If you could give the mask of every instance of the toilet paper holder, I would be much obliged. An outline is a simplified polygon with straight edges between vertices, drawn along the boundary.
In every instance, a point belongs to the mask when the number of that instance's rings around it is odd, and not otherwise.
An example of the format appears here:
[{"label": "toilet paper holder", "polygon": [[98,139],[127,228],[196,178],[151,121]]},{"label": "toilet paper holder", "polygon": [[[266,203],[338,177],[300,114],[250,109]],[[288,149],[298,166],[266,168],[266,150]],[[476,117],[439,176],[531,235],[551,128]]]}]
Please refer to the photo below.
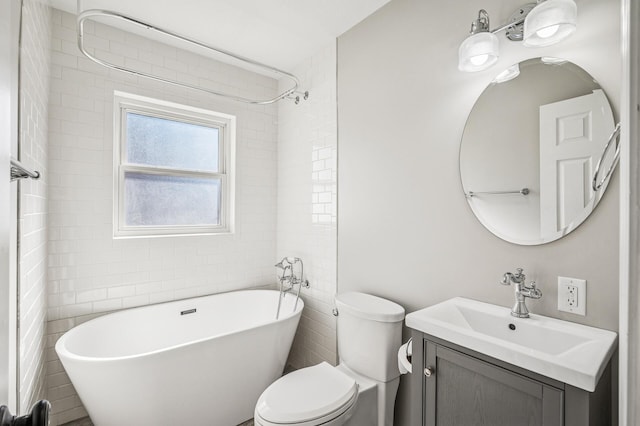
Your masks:
[{"label": "toilet paper holder", "polygon": [[412,356],[412,337],[407,342],[400,347],[398,351],[398,367],[401,374],[412,373],[412,364],[411,360]]}]

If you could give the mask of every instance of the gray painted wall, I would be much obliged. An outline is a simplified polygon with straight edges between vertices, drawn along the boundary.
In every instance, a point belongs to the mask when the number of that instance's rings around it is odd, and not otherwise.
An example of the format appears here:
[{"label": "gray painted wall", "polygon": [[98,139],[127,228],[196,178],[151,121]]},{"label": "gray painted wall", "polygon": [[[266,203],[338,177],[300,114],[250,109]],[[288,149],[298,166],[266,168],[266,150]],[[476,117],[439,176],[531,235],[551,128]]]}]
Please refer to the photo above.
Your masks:
[{"label": "gray painted wall", "polygon": [[[484,72],[469,74],[457,71],[457,50],[480,6],[490,13],[494,27],[504,22],[513,11],[515,3],[502,0],[486,0],[482,2],[432,2],[421,0],[394,0],[338,39],[338,161],[338,291],[358,290],[382,296],[404,305],[408,312],[457,296],[463,296],[506,306],[513,302],[513,290],[497,284],[503,273],[522,266],[530,279],[535,279],[545,294],[541,300],[527,302],[533,312],[613,330],[618,330],[618,298],[619,184],[616,174],[599,206],[587,221],[567,237],[543,246],[517,246],[500,240],[482,227],[467,205],[460,184],[458,163],[459,143],[467,116],[479,94],[493,77],[509,65],[531,57],[554,56],[567,58],[588,71],[601,84],[617,113],[620,100],[620,4],[618,0],[578,0],[579,19],[578,30],[571,38],[549,48],[527,49],[500,36],[501,58],[496,66]],[[557,275],[587,279],[587,317],[557,312]],[[398,424],[406,422],[406,383],[402,384],[396,408]]]}]

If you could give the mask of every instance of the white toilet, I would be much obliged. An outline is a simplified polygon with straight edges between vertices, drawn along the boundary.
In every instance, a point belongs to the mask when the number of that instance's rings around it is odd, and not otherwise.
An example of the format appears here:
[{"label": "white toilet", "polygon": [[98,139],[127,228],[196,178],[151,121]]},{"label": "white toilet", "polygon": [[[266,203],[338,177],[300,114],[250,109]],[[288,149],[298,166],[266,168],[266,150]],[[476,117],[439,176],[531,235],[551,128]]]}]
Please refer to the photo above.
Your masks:
[{"label": "white toilet", "polygon": [[293,372],[279,379],[267,388],[260,397],[255,408],[254,419],[255,426],[278,426],[282,425],[313,426],[319,425],[328,426],[348,425],[357,426],[392,426],[396,393],[398,388],[400,374],[397,363],[397,352],[401,344],[402,323],[405,315],[404,309],[396,303],[364,293],[350,292],[337,295],[335,300],[338,311],[337,329],[339,364],[336,368],[325,362]]}]

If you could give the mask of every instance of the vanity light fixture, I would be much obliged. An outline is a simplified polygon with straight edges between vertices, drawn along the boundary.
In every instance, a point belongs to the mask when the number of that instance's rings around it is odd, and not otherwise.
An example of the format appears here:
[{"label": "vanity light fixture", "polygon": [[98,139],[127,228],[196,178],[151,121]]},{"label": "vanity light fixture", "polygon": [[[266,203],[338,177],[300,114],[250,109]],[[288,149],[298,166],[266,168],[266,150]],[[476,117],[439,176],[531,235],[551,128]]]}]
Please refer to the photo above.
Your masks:
[{"label": "vanity light fixture", "polygon": [[481,71],[490,67],[496,62],[499,56],[498,40],[495,34],[504,30],[507,38],[513,41],[523,41],[526,47],[538,47],[547,46],[559,42],[573,33],[576,29],[577,15],[577,7],[574,0],[538,0],[538,3],[529,3],[522,6],[510,16],[508,23],[492,30],[490,29],[488,13],[482,8],[478,13],[478,18],[472,22],[471,33],[461,44],[459,50],[459,70],[467,72]]}]

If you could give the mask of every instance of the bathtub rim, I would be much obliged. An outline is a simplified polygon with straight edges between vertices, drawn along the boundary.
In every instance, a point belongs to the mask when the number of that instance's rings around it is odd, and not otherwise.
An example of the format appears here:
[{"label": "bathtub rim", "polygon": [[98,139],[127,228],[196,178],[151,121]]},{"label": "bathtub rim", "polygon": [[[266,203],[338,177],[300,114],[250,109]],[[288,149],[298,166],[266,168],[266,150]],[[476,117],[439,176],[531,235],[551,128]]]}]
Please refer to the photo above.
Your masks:
[{"label": "bathtub rim", "polygon": [[[230,332],[221,333],[214,336],[190,341],[176,345],[169,346],[155,350],[132,355],[113,357],[92,357],[76,354],[69,351],[64,343],[68,340],[68,335],[75,329],[82,327],[94,321],[103,319],[107,316],[150,307],[192,300],[202,299],[219,295],[234,293],[279,293],[279,290],[265,289],[246,289],[242,290],[236,290],[180,299],[123,309],[106,313],[76,326],[65,332],[56,342],[54,346],[55,352],[62,363],[63,354],[65,358],[88,363],[97,363],[118,362],[137,359],[175,350],[188,346],[231,335],[238,333],[238,330]],[[286,315],[282,315],[277,319],[274,318],[270,320],[253,327],[241,330],[241,331],[248,330],[259,329],[278,322],[282,322],[296,316],[301,316],[305,303],[301,296],[298,302],[298,306],[296,310]]]}]

